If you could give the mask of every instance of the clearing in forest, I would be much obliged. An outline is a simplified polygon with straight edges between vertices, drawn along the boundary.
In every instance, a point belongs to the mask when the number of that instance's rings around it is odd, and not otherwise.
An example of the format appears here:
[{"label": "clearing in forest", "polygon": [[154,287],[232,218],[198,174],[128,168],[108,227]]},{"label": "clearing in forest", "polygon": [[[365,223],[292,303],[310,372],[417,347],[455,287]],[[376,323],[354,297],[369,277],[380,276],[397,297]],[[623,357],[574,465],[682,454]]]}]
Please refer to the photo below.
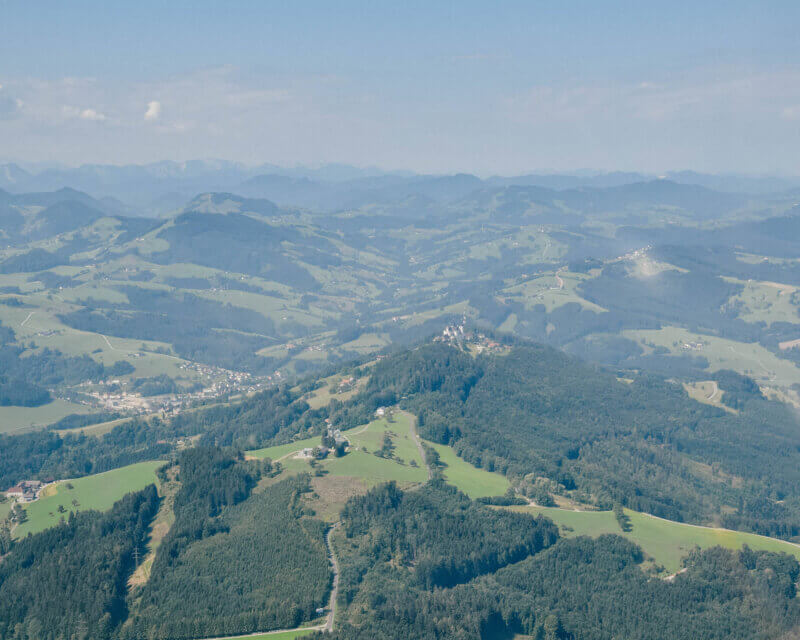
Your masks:
[{"label": "clearing in forest", "polygon": [[[427,472],[415,440],[413,429],[413,416],[401,411],[391,411],[387,416],[381,417],[365,425],[361,425],[341,432],[350,442],[349,452],[339,459],[330,454],[326,459],[313,462],[324,475],[357,478],[362,478],[370,484],[395,480],[402,484],[426,482]],[[251,458],[269,458],[280,463],[289,472],[309,471],[314,475],[315,469],[308,458],[298,457],[302,449],[318,447],[321,443],[321,436],[315,436],[288,444],[247,452]]]},{"label": "clearing in forest", "polygon": [[623,532],[612,511],[578,511],[546,507],[523,506],[510,508],[517,511],[545,515],[559,526],[561,534],[569,537],[581,535],[598,536],[605,534],[614,534],[624,536],[641,547],[644,552],[671,574],[679,570],[681,559],[695,547],[705,548],[720,546],[731,549],[739,549],[746,544],[752,549],[789,553],[800,560],[800,546],[781,540],[749,533],[680,523],[625,509],[632,529],[628,532]]},{"label": "clearing in forest", "polygon": [[440,462],[444,464],[443,475],[445,480],[473,499],[482,497],[497,496],[505,494],[510,485],[508,479],[502,474],[478,468],[460,458],[453,449],[447,446],[425,441],[427,445],[431,447],[439,454]]},{"label": "clearing in forest", "polygon": [[13,530],[14,537],[21,538],[30,533],[36,533],[59,523],[62,517],[67,518],[72,511],[94,509],[100,511],[108,510],[127,493],[139,490],[150,484],[159,484],[155,471],[165,463],[161,461],[147,461],[123,467],[106,472],[70,480],[62,480],[44,489],[42,495],[39,499],[24,506],[28,519]]}]

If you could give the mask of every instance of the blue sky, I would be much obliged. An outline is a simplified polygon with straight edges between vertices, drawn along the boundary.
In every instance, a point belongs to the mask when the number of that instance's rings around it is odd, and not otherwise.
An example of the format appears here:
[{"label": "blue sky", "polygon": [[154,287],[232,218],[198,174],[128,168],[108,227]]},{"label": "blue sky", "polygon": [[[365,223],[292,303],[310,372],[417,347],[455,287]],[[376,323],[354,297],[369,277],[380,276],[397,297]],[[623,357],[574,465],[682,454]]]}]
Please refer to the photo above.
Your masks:
[{"label": "blue sky", "polygon": [[282,164],[340,162],[440,172],[467,170],[486,174],[582,168],[660,170],[677,169],[800,174],[800,3],[795,1],[753,2],[235,2],[108,2],[0,0],[0,156],[25,161],[124,163],[202,157]]}]

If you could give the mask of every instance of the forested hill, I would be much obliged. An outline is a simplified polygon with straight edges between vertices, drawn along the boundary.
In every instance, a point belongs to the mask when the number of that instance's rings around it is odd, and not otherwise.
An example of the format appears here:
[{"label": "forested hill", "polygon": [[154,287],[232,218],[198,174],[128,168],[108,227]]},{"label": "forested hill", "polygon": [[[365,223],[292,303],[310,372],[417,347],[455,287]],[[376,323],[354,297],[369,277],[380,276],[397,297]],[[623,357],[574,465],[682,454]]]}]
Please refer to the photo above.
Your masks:
[{"label": "forested hill", "polygon": [[710,524],[790,539],[800,536],[800,434],[795,413],[783,403],[766,400],[752,381],[731,371],[714,374],[728,407],[710,406],[691,399],[681,384],[649,374],[624,373],[625,377],[544,346],[510,338],[501,353],[474,355],[474,350],[433,342],[383,358],[373,365],[340,369],[342,375],[354,375],[368,381],[362,391],[342,402],[334,396],[329,405],[311,408],[304,395],[321,383],[313,378],[293,389],[277,388],[231,403],[200,409],[170,419],[128,420],[98,438],[51,431],[0,437],[6,455],[0,459],[0,477],[7,486],[26,478],[65,478],[95,473],[147,459],[163,459],[185,439],[199,436],[201,443],[255,449],[323,433],[327,421],[344,429],[368,422],[378,407],[398,404],[418,417],[421,436],[453,447],[462,458],[480,467],[505,473],[520,490],[530,496],[560,495],[608,509],[615,503],[673,520]]},{"label": "forested hill", "polygon": [[370,381],[360,401],[387,404],[397,401],[418,416],[422,437],[453,446],[462,457],[480,467],[505,472],[532,490],[539,476],[550,480],[554,489],[608,507],[615,502],[670,519],[705,523],[714,522],[787,538],[800,534],[800,432],[795,414],[782,403],[767,401],[748,380],[731,372],[720,378],[740,407],[738,414],[691,400],[681,385],[649,374],[622,381],[609,371],[579,361],[551,348],[522,342],[503,355],[473,355],[452,346],[434,343],[381,360],[372,370]]},{"label": "forested hill", "polygon": [[[795,586],[799,569],[796,561],[785,555],[750,551],[733,552],[719,548],[691,553],[685,563],[687,570],[669,580],[654,579],[642,570],[642,550],[618,536],[606,535],[596,538],[558,539],[548,521],[509,522],[509,512],[465,505],[466,498],[434,482],[414,494],[383,486],[349,502],[342,514],[347,540],[342,543],[340,607],[334,640],[486,639],[529,638],[540,640],[612,640],[616,638],[637,638],[643,640],[700,640],[788,638],[800,619]],[[437,575],[451,578],[455,569],[468,574],[470,581],[431,582],[431,568],[449,568]],[[522,530],[537,541],[529,547],[521,544]],[[321,633],[313,637],[322,640],[332,637]],[[517,538],[506,533],[507,527],[518,533]],[[512,558],[511,549],[523,551]],[[479,562],[488,556],[493,562]]]}]

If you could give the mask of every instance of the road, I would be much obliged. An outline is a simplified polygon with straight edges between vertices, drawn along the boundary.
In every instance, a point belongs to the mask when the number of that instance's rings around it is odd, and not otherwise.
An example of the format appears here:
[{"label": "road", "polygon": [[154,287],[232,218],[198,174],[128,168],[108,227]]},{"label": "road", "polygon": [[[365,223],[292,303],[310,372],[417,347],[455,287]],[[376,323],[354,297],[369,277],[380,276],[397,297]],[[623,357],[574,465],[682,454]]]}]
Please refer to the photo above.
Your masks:
[{"label": "road", "polygon": [[334,628],[339,582],[339,567],[332,541],[333,532],[341,525],[338,521],[326,532],[325,540],[328,551],[328,555],[333,573],[333,581],[328,610],[329,608],[328,618],[324,626],[325,632],[332,632]]},{"label": "road", "polygon": [[26,318],[24,319],[20,325],[20,327],[24,326],[30,319],[35,312],[30,312]]},{"label": "road", "polygon": [[560,275],[561,269],[560,269],[555,273],[555,278],[557,282],[559,290],[563,290],[564,286],[564,282]]}]

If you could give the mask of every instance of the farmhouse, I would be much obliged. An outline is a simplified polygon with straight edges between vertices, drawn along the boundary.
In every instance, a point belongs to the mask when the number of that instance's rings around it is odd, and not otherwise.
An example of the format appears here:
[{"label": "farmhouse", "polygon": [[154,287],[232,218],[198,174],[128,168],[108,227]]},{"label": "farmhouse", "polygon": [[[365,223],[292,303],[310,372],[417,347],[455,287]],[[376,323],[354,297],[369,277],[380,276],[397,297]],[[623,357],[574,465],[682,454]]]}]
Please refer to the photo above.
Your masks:
[{"label": "farmhouse", "polygon": [[18,484],[6,491],[6,497],[13,498],[20,502],[29,502],[34,500],[38,497],[38,493],[44,484],[39,481],[22,481]]}]

